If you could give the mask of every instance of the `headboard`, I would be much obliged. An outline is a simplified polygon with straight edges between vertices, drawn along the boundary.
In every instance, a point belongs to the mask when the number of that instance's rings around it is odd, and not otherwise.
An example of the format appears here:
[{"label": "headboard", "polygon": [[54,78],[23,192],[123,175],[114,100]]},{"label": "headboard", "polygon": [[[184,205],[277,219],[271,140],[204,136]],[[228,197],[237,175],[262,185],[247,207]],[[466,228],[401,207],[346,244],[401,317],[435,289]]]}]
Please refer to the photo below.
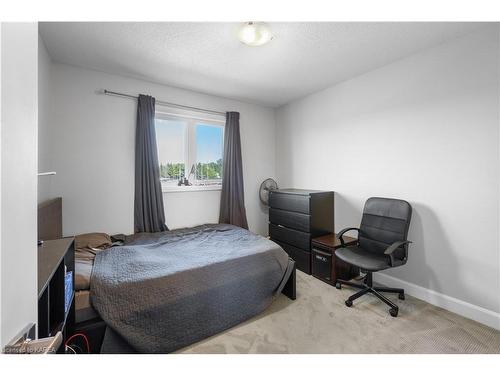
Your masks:
[{"label": "headboard", "polygon": [[49,240],[62,238],[62,198],[58,197],[41,203],[38,206],[38,240]]}]

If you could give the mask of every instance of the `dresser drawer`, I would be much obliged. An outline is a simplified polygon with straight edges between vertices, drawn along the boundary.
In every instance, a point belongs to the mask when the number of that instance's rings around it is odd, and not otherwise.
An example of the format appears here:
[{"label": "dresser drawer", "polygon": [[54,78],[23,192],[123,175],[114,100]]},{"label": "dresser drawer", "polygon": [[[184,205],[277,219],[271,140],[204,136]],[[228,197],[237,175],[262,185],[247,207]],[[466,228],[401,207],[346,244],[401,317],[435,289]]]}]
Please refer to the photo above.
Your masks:
[{"label": "dresser drawer", "polygon": [[309,252],[310,250],[311,237],[309,233],[307,233],[277,225],[270,223],[269,226],[269,234],[272,240],[276,240],[280,242],[284,242],[288,244]]},{"label": "dresser drawer", "polygon": [[280,193],[275,191],[271,191],[269,197],[269,207],[273,208],[302,213],[306,214],[310,213],[310,195],[303,195]]},{"label": "dresser drawer", "polygon": [[285,243],[278,241],[274,241],[279,245],[285,250],[290,257],[295,261],[297,269],[308,274],[311,274],[311,261],[310,259],[311,253],[300,249]]},{"label": "dresser drawer", "polygon": [[271,223],[276,224],[282,225],[289,228],[298,230],[304,232],[310,232],[310,215],[289,211],[279,209],[269,208],[269,219]]}]

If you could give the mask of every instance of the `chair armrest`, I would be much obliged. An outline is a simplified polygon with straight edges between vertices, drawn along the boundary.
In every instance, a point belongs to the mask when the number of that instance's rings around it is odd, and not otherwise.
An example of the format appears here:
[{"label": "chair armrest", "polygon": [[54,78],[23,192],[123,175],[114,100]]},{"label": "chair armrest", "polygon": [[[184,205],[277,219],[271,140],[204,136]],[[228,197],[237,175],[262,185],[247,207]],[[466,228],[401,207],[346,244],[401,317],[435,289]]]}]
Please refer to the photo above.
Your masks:
[{"label": "chair armrest", "polygon": [[[390,258],[390,263],[391,267],[393,266],[394,262],[394,254],[393,256],[394,251],[404,245],[412,243],[413,242],[409,241],[405,240],[406,241],[399,241],[395,242],[385,249],[384,254],[389,256]],[[407,258],[407,249],[406,247],[404,248],[405,252],[405,258]]]},{"label": "chair armrest", "polygon": [[345,244],[344,239],[343,240],[343,235],[347,232],[353,230],[355,230],[359,232],[359,228],[351,227],[341,230],[337,235],[337,238],[340,240],[342,248],[343,246],[344,248]]}]

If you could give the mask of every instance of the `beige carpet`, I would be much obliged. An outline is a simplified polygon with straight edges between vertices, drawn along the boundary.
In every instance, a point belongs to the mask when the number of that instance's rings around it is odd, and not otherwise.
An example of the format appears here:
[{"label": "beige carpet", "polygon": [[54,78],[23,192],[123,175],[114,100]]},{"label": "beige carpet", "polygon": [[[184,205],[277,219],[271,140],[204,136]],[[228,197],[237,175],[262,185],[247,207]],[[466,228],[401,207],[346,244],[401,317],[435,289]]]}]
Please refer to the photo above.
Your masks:
[{"label": "beige carpet", "polygon": [[183,349],[177,353],[500,353],[500,332],[407,295],[405,301],[399,301],[396,296],[386,295],[399,305],[399,316],[395,319],[388,314],[388,307],[373,296],[365,296],[355,301],[352,308],[345,307],[344,300],[355,291],[346,287],[339,290],[301,272],[297,272],[297,301],[292,301],[282,295],[275,300],[269,309],[252,319],[222,333]]}]

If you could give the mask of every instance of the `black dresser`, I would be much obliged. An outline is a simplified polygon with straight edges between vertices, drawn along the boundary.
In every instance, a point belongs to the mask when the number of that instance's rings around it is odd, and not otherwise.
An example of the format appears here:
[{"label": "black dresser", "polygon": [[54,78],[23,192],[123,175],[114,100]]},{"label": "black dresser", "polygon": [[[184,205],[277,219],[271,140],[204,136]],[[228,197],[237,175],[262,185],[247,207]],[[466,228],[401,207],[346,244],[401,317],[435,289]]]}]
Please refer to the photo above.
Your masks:
[{"label": "black dresser", "polygon": [[311,239],[334,232],[334,191],[325,191],[294,189],[278,189],[270,192],[269,201],[269,238],[277,243],[295,260],[297,268],[302,271],[311,274]]}]

